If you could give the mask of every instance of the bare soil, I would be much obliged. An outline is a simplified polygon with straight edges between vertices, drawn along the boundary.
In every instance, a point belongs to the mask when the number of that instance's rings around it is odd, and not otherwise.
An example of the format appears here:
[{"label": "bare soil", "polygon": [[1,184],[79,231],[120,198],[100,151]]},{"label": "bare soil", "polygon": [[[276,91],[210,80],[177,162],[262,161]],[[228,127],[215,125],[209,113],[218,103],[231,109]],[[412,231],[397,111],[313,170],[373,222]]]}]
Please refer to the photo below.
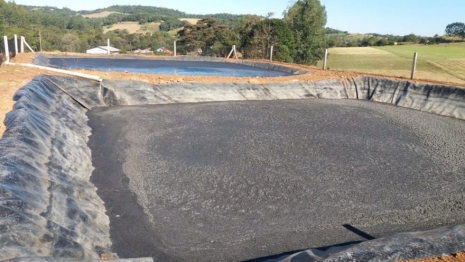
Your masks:
[{"label": "bare soil", "polygon": [[[280,77],[257,78],[243,77],[231,77],[197,76],[162,75],[108,72],[104,72],[88,70],[76,70],[80,72],[96,75],[106,79],[136,80],[156,84],[160,84],[170,82],[228,82],[241,83],[245,82],[254,83],[287,82],[310,81],[317,81],[327,79],[331,79],[357,77],[365,75],[387,77],[393,79],[408,80],[404,78],[395,78],[383,75],[371,75],[363,73],[338,71],[330,70],[324,71],[316,67],[292,64],[278,62],[273,63],[290,66],[310,71],[312,74]],[[0,67],[0,117],[1,122],[0,127],[0,134],[3,134],[5,127],[3,123],[5,115],[11,110],[14,104],[13,97],[14,93],[20,88],[29,82],[36,76],[44,74],[62,75],[58,73],[32,68],[28,68],[17,65],[7,65],[3,64]],[[409,262],[452,262],[465,261],[465,252],[452,255],[427,259],[415,260]],[[31,63],[36,54],[31,53],[18,54],[12,61],[14,63]],[[433,81],[419,79],[414,81],[420,83],[433,83],[465,87],[465,85],[461,85],[456,83]],[[96,56],[94,55],[65,53],[58,53],[62,55],[77,56]]]},{"label": "bare soil", "polygon": [[406,261],[404,262],[464,262],[465,260],[465,251],[464,253],[460,253],[448,256],[444,256],[432,258],[416,260],[412,260]]}]

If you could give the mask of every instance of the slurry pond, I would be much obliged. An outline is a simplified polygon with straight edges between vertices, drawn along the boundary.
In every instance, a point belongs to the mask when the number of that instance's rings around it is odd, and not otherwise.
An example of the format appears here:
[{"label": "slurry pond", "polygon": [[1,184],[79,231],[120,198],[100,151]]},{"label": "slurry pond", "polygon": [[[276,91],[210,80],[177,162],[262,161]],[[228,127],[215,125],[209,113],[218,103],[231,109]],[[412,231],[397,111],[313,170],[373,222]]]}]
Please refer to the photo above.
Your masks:
[{"label": "slurry pond", "polygon": [[267,69],[235,63],[221,62],[197,61],[165,60],[150,59],[104,58],[49,58],[49,63],[51,66],[65,69],[90,69],[102,71],[109,71],[156,74],[171,74],[197,76],[223,76],[246,77],[266,77],[287,76],[292,74],[287,72]]},{"label": "slurry pond", "polygon": [[360,100],[284,100],[99,107],[87,112],[92,133],[88,145],[92,152],[92,163],[95,168],[91,180],[98,188],[97,192],[104,202],[110,218],[110,232],[114,251],[124,258],[147,256],[153,257],[155,261],[242,261],[297,250],[360,241],[364,240],[342,225],[352,225],[376,238],[388,236],[393,233],[430,229],[465,222],[463,207],[465,180],[465,162],[452,160],[464,151],[465,141],[459,134],[465,127],[464,121],[378,103],[370,103]]},{"label": "slurry pond", "polygon": [[[0,142],[0,261],[89,261],[117,255],[121,258],[149,257],[140,261],[296,261],[302,258],[330,261],[385,261],[418,259],[465,251],[465,121],[465,90],[459,87],[425,84],[374,77],[328,79],[316,82],[238,83],[207,83],[183,82],[159,84],[116,79],[97,81],[72,77],[42,75],[35,78],[14,94],[15,105],[5,118],[6,130]],[[267,260],[282,255],[287,259]]]}]

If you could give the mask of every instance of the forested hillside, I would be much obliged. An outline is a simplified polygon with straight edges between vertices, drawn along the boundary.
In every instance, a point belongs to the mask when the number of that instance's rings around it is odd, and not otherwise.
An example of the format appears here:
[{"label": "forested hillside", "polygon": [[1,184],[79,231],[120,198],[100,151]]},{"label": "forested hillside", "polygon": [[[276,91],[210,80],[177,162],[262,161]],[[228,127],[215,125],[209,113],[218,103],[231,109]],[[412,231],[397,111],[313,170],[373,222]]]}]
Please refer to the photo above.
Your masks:
[{"label": "forested hillside", "polygon": [[[275,45],[275,58],[282,61],[314,64],[321,56],[321,49],[325,47],[324,37],[326,20],[326,13],[318,0],[307,0],[297,2],[289,11],[286,17],[288,21],[281,19],[272,19],[251,15],[247,16],[227,14],[195,15],[175,10],[165,8],[142,6],[112,6],[104,9],[76,12],[67,8],[60,9],[52,7],[30,6],[21,6],[14,3],[0,0],[0,34],[6,34],[10,37],[14,34],[25,36],[29,44],[36,50],[74,52],[82,52],[91,47],[105,44],[108,37],[112,45],[124,51],[149,48],[154,50],[164,46],[170,48],[174,40],[178,40],[180,53],[196,53],[201,55],[222,56],[228,53],[232,45],[236,45],[245,58],[265,58],[269,56],[270,45]],[[111,30],[107,27],[122,22],[130,22],[142,25],[155,24],[159,25],[159,30],[155,32],[130,33],[126,30]],[[301,42],[302,46],[297,46],[293,43],[302,39],[301,35],[312,35],[317,36]],[[300,19],[312,20],[316,22],[308,25],[301,23],[297,24],[293,22]],[[106,11],[104,16],[92,16],[88,15]],[[188,21],[196,21],[196,25],[191,25]],[[40,46],[39,35],[42,41]]]},{"label": "forested hillside", "polygon": [[[125,51],[149,48],[156,49],[163,46],[171,47],[176,37],[171,31],[187,24],[178,18],[184,17],[197,18],[212,17],[229,27],[235,27],[243,16],[227,14],[202,15],[191,15],[173,9],[144,6],[113,6],[92,11],[76,11],[66,8],[58,8],[45,6],[21,6],[14,3],[0,0],[0,33],[11,36],[16,34],[25,36],[29,44],[36,50],[40,50],[39,33],[42,38],[42,50],[49,51],[82,52],[91,47],[105,44],[108,37],[111,41],[112,45]],[[123,30],[116,30],[105,33],[103,28],[121,22],[128,22],[132,21],[143,25],[154,22],[160,22],[160,31],[148,34],[131,34]],[[82,15],[101,12],[108,11],[115,12],[106,17],[96,18],[86,18]]]}]

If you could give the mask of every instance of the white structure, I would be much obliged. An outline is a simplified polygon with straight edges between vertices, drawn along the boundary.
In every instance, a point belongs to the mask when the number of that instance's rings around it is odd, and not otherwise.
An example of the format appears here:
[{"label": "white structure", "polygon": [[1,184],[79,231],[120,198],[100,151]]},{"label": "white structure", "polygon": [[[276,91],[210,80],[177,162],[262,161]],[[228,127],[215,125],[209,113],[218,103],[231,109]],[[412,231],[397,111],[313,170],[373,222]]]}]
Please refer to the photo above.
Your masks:
[{"label": "white structure", "polygon": [[87,50],[86,53],[93,54],[108,54],[108,50],[111,54],[117,54],[121,51],[120,50],[116,48],[109,46],[111,47],[105,46],[100,46],[90,49]]}]

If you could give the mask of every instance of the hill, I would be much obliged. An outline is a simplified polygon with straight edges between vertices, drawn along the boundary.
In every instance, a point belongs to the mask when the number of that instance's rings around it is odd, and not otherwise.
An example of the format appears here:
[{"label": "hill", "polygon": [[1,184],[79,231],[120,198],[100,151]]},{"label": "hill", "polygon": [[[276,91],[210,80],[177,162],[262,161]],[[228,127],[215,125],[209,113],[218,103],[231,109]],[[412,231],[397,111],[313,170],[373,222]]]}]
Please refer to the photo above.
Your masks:
[{"label": "hill", "polygon": [[[216,14],[206,15],[190,14],[177,10],[165,8],[146,6],[115,5],[106,8],[89,11],[75,11],[68,8],[59,8],[48,6],[29,6],[19,5],[11,1],[0,0],[0,34],[11,37],[14,33],[25,37],[34,50],[76,52],[82,52],[91,47],[106,44],[106,39],[110,39],[112,44],[117,48],[128,51],[138,49],[166,47],[171,48],[177,32],[188,23],[194,23],[201,19],[209,17],[217,19],[219,23],[231,28],[238,25],[244,15],[224,14]],[[39,34],[43,40],[40,46]]]},{"label": "hill", "polygon": [[190,14],[177,10],[167,8],[148,6],[143,6],[139,5],[135,6],[129,5],[114,5],[103,9],[74,11],[68,8],[59,8],[47,6],[23,6],[33,13],[50,14],[64,16],[83,16],[84,18],[97,19],[101,19],[103,23],[103,26],[110,26],[122,22],[137,22],[141,24],[148,23],[178,20],[178,25],[182,26],[182,21],[194,21],[206,18],[215,18],[222,24],[230,26],[237,26],[241,18],[246,15],[237,15],[224,13],[216,14],[207,14],[203,15],[195,14]]}]

